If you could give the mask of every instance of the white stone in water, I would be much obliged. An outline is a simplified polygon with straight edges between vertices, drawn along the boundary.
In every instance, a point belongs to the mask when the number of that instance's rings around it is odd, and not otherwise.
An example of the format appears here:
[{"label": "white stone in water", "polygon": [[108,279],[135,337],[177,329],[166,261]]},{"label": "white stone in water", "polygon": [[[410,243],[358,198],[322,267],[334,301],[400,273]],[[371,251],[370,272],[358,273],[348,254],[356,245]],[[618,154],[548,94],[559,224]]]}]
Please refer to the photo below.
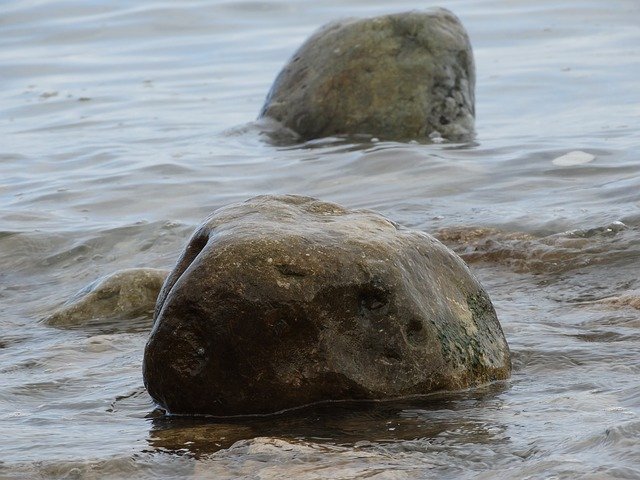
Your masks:
[{"label": "white stone in water", "polygon": [[552,160],[552,163],[557,166],[573,166],[585,164],[592,162],[596,157],[595,155],[586,152],[580,151],[572,151],[563,155]]}]

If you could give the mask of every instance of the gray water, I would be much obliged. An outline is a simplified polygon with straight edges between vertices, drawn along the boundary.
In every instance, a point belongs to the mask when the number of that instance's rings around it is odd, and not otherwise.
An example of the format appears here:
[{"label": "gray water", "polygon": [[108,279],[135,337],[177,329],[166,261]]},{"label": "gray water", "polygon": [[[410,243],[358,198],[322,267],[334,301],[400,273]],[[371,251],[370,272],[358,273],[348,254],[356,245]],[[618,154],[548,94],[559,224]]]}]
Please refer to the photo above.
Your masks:
[{"label": "gray water", "polygon": [[[640,478],[640,81],[640,4],[636,0],[588,1],[442,0],[465,23],[474,46],[477,68],[477,138],[470,144],[422,144],[329,139],[280,148],[267,142],[252,123],[276,74],[298,45],[319,25],[344,16],[368,16],[429,6],[417,1],[184,1],[14,0],[0,4],[0,478],[369,478]],[[404,225],[435,234],[467,260],[492,297],[513,354],[514,372],[510,381],[473,390],[374,405],[326,406],[273,418],[219,422],[161,416],[142,387],[141,358],[151,319],[116,320],[64,329],[49,327],[40,320],[89,282],[119,269],[144,266],[170,269],[195,226],[215,208],[262,193],[299,193],[381,212]],[[582,150],[591,161],[566,166],[557,158]]]}]

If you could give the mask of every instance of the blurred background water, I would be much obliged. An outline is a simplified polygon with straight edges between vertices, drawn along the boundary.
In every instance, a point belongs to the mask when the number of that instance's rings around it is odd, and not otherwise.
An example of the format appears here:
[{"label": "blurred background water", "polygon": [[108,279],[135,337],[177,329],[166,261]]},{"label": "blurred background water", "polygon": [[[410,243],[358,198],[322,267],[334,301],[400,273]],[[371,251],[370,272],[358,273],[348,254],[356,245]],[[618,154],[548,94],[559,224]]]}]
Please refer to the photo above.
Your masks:
[{"label": "blurred background water", "polygon": [[[640,3],[634,0],[586,1],[441,0],[462,19],[471,37],[477,65],[477,136],[473,144],[422,144],[328,139],[279,148],[266,141],[252,123],[276,74],[300,43],[320,25],[340,17],[373,15],[427,7],[422,2],[272,0],[268,1],[187,0],[183,1],[15,0],[0,5],[0,400],[0,477],[5,478],[420,478],[640,478],[640,82]],[[513,353],[514,375],[508,383],[417,400],[347,408],[325,407],[275,418],[220,423],[158,416],[142,385],[140,363],[151,320],[117,321],[66,329],[49,327],[40,320],[86,284],[118,269],[144,266],[170,269],[194,227],[215,208],[262,193],[297,193],[379,211],[401,223],[436,235],[467,260],[492,297]]]}]

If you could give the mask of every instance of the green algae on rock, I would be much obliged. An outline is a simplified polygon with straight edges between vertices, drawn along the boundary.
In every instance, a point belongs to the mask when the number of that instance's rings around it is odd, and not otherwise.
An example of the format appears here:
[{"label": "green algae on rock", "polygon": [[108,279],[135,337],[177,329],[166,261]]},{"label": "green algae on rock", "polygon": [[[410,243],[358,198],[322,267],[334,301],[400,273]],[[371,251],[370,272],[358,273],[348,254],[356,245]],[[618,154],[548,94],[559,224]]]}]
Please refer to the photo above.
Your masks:
[{"label": "green algae on rock", "polygon": [[80,291],[61,307],[45,319],[46,323],[54,326],[71,327],[81,325],[95,319],[114,318],[132,318],[143,315],[152,315],[158,294],[168,273],[166,270],[147,268],[133,268],[118,271],[97,280]]},{"label": "green algae on rock", "polygon": [[343,134],[367,134],[384,139],[403,140],[409,139],[424,140],[433,135],[456,141],[470,139],[474,131],[475,97],[475,69],[471,45],[465,29],[456,16],[446,9],[435,8],[424,11],[415,11],[364,19],[349,19],[328,24],[312,35],[293,56],[277,77],[268,95],[259,117],[273,118],[300,135],[303,140]]},{"label": "green algae on rock", "polygon": [[226,415],[265,414],[321,401],[387,399],[442,390],[459,389],[509,377],[511,367],[508,347],[489,297],[461,259],[434,238],[422,232],[406,229],[371,211],[346,209],[338,205],[300,196],[261,196],[217,210],[197,229],[159,294],[154,326],[145,349],[143,368],[145,385],[155,401],[172,413]]}]

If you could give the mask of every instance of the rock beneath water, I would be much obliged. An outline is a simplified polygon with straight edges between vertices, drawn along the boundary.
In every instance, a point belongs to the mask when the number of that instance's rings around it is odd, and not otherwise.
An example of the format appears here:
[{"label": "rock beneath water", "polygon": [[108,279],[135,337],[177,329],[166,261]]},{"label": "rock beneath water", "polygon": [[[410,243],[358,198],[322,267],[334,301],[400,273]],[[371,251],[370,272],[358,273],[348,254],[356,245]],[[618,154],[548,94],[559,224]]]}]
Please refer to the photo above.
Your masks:
[{"label": "rock beneath water", "polygon": [[618,220],[606,225],[587,229],[571,230],[538,238],[530,233],[502,231],[494,228],[455,227],[441,229],[434,235],[441,241],[455,251],[468,263],[485,262],[504,265],[514,269],[518,273],[544,274],[549,273],[558,274],[596,266],[610,264],[624,252],[628,255],[633,255],[640,240],[640,230],[629,227]]},{"label": "rock beneath water", "polygon": [[156,449],[165,453],[168,451],[184,453],[188,451],[193,455],[210,454],[230,447],[237,442],[253,438],[257,436],[251,426],[234,424],[205,423],[200,425],[153,429],[150,433],[149,444]]},{"label": "rock beneath water", "polygon": [[456,16],[446,9],[438,8],[365,19],[350,19],[329,24],[319,30],[304,43],[277,77],[259,117],[271,117],[296,132],[305,140],[343,134],[368,134],[385,139],[428,139],[430,135],[451,140],[469,139],[474,133],[475,71],[472,49],[466,31]]},{"label": "rock beneath water", "polygon": [[428,234],[406,229],[371,211],[345,209],[339,205],[301,196],[261,196],[217,210],[197,229],[158,297],[154,326],[145,350],[143,366],[145,384],[152,398],[171,413],[225,415],[264,414],[321,401],[337,400],[385,399],[467,387],[510,376],[509,350],[489,297],[461,259]]},{"label": "rock beneath water", "polygon": [[606,298],[595,301],[594,303],[605,305],[615,308],[632,308],[640,310],[640,291],[634,291],[634,292]]},{"label": "rock beneath water", "polygon": [[44,320],[47,324],[58,326],[75,326],[84,324],[92,320],[109,318],[113,319],[128,318],[133,318],[144,315],[151,315],[154,309],[158,294],[169,271],[149,268],[134,268],[122,270],[101,278],[97,280],[80,291],[59,309]]}]

